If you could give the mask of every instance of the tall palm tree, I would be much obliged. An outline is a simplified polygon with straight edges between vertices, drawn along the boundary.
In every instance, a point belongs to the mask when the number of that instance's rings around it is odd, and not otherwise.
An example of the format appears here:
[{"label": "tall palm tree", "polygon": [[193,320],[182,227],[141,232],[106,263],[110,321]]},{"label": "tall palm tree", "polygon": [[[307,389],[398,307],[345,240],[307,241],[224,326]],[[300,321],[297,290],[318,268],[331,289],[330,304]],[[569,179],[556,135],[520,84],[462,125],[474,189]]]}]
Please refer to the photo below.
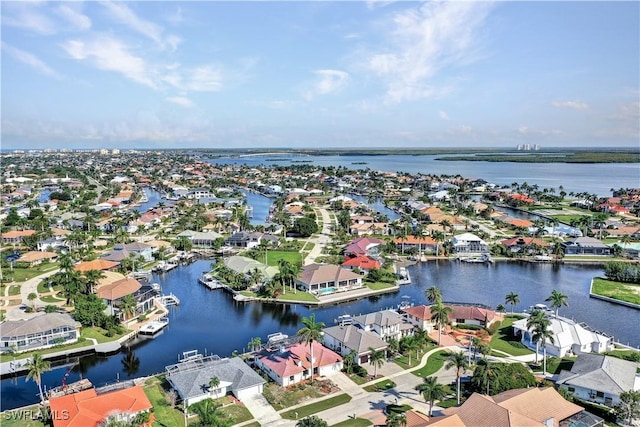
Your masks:
[{"label": "tall palm tree", "polygon": [[310,371],[311,383],[313,383],[313,376],[314,372],[313,363],[314,360],[313,355],[313,341],[322,341],[322,330],[325,326],[325,322],[316,322],[315,317],[315,312],[309,317],[303,317],[302,322],[304,326],[299,330],[298,329],[297,335],[301,337],[303,341],[309,344],[310,350]]},{"label": "tall palm tree", "polygon": [[50,362],[43,360],[41,353],[34,353],[30,360],[26,366],[28,371],[26,377],[27,381],[31,379],[35,381],[38,385],[41,402],[45,402],[42,386],[42,374],[52,369],[51,368]]},{"label": "tall palm tree", "polygon": [[423,379],[423,383],[416,386],[415,389],[421,393],[425,401],[429,403],[429,417],[433,416],[432,415],[432,408],[436,400],[439,400],[446,396],[446,392],[442,384],[437,382],[437,377],[430,376]]},{"label": "tall palm tree", "polygon": [[374,378],[377,377],[377,369],[383,366],[385,362],[385,351],[383,350],[379,351],[370,346],[368,349],[370,353],[370,362],[374,369]]},{"label": "tall palm tree", "polygon": [[404,413],[392,413],[388,415],[386,425],[389,427],[405,427],[407,424],[406,414]]},{"label": "tall palm tree", "polygon": [[511,312],[513,315],[513,312],[514,306],[520,303],[519,295],[515,292],[511,292],[506,295],[505,299],[505,303],[511,305],[512,307]]},{"label": "tall palm tree", "polygon": [[106,277],[104,272],[100,270],[93,270],[89,270],[83,273],[87,284],[87,289],[88,293],[93,293],[95,287],[100,280]]},{"label": "tall palm tree", "polygon": [[436,286],[431,286],[425,291],[425,295],[429,301],[429,302],[433,303],[437,303],[442,301],[442,293],[441,289]]},{"label": "tall palm tree", "polygon": [[469,363],[467,358],[463,352],[450,352],[446,362],[445,369],[456,368],[457,396],[457,404],[460,405],[460,391],[461,377],[463,372],[469,367]]},{"label": "tall palm tree", "polygon": [[452,312],[452,308],[444,305],[440,302],[430,307],[431,315],[432,320],[438,328],[438,345],[442,344],[441,343],[441,336],[442,328],[449,323],[449,316]]},{"label": "tall palm tree", "polygon": [[544,300],[551,303],[551,308],[555,308],[555,313],[556,319],[558,316],[558,311],[561,306],[568,306],[567,300],[568,296],[559,291],[554,289],[551,294],[551,296]]},{"label": "tall palm tree", "polygon": [[543,374],[546,375],[546,347],[547,341],[553,344],[554,342],[554,334],[550,327],[550,320],[544,316],[544,321],[541,321],[534,326],[533,334],[532,339],[537,342],[541,342],[543,350]]},{"label": "tall palm tree", "polygon": [[214,376],[210,378],[208,385],[210,389],[215,391],[216,396],[216,400],[218,397],[218,388],[220,385],[220,380],[218,377]]},{"label": "tall palm tree", "polygon": [[527,320],[526,325],[527,329],[532,336],[531,340],[536,343],[536,353],[535,360],[536,366],[539,362],[538,360],[539,350],[539,341],[534,339],[533,334],[535,329],[541,324],[548,324],[549,321],[546,317],[545,313],[540,310],[532,310]]},{"label": "tall palm tree", "polygon": [[119,307],[123,313],[126,320],[132,317],[135,313],[137,306],[137,301],[133,295],[126,295],[119,301]]}]

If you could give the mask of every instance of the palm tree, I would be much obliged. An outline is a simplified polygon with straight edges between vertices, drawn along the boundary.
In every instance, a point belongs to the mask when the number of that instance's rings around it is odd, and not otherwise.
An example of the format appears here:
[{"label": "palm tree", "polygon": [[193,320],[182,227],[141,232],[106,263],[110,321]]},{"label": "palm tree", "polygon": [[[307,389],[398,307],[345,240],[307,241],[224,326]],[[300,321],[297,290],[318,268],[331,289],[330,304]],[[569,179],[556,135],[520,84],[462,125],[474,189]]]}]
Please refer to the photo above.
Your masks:
[{"label": "palm tree", "polygon": [[299,330],[298,329],[297,335],[301,337],[303,341],[309,344],[310,350],[310,371],[311,383],[313,383],[314,368],[313,367],[313,341],[322,341],[322,330],[325,326],[325,322],[316,322],[315,317],[315,312],[309,317],[303,317],[302,322],[304,326]]},{"label": "palm tree", "polygon": [[393,413],[388,415],[386,425],[389,427],[404,427],[407,425],[406,414],[402,412],[403,413]]},{"label": "palm tree", "polygon": [[296,423],[296,427],[327,427],[328,423],[317,416],[316,415],[313,415],[303,418]]},{"label": "palm tree", "polygon": [[514,306],[520,303],[519,295],[515,292],[511,292],[505,296],[505,303],[513,306],[512,307],[511,313],[513,314],[513,312]]},{"label": "palm tree", "polygon": [[438,328],[438,345],[442,344],[441,343],[441,336],[442,328],[449,323],[449,316],[452,312],[452,308],[448,306],[444,306],[440,301],[438,303],[430,307],[431,315],[432,320]]},{"label": "palm tree", "polygon": [[377,377],[377,369],[383,366],[385,362],[385,353],[383,349],[379,351],[373,348],[374,347],[369,347],[368,349],[370,353],[370,362],[374,369],[374,378]]},{"label": "palm tree", "polygon": [[126,320],[132,317],[135,313],[137,306],[137,301],[133,295],[125,295],[120,301],[119,306]]},{"label": "palm tree", "polygon": [[220,385],[220,381],[218,377],[214,376],[210,378],[208,385],[210,389],[210,390],[214,390],[216,395],[216,400],[218,397],[218,388]]},{"label": "palm tree", "polygon": [[456,369],[457,391],[457,404],[460,405],[460,392],[461,376],[464,371],[469,367],[469,363],[467,358],[463,352],[451,352],[448,357],[447,362],[445,366],[446,369],[454,368]]},{"label": "palm tree", "polygon": [[430,376],[423,379],[423,383],[416,386],[415,389],[421,393],[425,400],[425,401],[429,403],[429,417],[433,416],[432,415],[432,408],[436,400],[439,400],[446,396],[446,392],[442,384],[437,382],[437,377]]},{"label": "palm tree", "polygon": [[536,355],[535,360],[536,366],[539,362],[538,360],[539,348],[539,341],[534,339],[533,335],[533,331],[541,324],[548,324],[549,320],[546,317],[544,312],[540,310],[532,310],[527,320],[526,325],[527,329],[532,336],[531,340],[536,343]]},{"label": "palm tree", "polygon": [[559,291],[554,289],[551,294],[551,296],[544,301],[551,302],[551,308],[555,308],[555,313],[556,319],[558,316],[558,311],[561,306],[568,306],[567,300],[568,296]]},{"label": "palm tree", "polygon": [[425,295],[429,301],[429,302],[433,303],[437,303],[442,301],[442,293],[441,289],[436,286],[431,286],[425,291]]},{"label": "palm tree", "polygon": [[104,272],[100,270],[89,270],[83,273],[87,284],[88,293],[92,293],[95,287],[101,279],[106,277]]},{"label": "palm tree", "polygon": [[50,362],[43,360],[41,353],[34,353],[32,357],[29,361],[26,366],[28,371],[26,377],[27,381],[31,379],[35,381],[38,385],[41,402],[45,401],[42,386],[42,374],[52,369],[51,368]]},{"label": "palm tree", "polygon": [[491,381],[496,375],[494,368],[494,364],[484,359],[479,361],[475,369],[473,378],[472,379],[473,384],[479,389],[486,389],[486,394],[489,395],[490,393],[490,385]]},{"label": "palm tree", "polygon": [[532,338],[536,343],[541,342],[543,349],[543,374],[546,375],[546,348],[547,340],[553,344],[554,342],[554,334],[550,327],[550,320],[544,316],[544,321],[541,321],[534,326]]}]

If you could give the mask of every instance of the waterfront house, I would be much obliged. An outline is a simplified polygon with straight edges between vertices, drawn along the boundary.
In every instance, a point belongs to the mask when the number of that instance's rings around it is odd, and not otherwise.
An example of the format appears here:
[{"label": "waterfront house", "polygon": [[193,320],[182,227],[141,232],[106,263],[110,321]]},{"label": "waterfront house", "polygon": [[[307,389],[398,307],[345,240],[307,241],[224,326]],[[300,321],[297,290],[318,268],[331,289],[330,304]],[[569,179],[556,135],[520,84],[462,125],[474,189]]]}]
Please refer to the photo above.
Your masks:
[{"label": "waterfront house", "polygon": [[363,286],[362,281],[362,276],[336,265],[324,264],[311,264],[305,266],[300,274],[295,280],[296,287],[316,295],[320,295],[360,288]]},{"label": "waterfront house", "polygon": [[132,278],[125,278],[109,284],[100,286],[96,289],[96,294],[99,298],[103,299],[107,306],[106,313],[110,315],[122,315],[119,306],[122,299],[127,295],[135,295],[143,286],[136,280]]},{"label": "waterfront house", "polygon": [[222,261],[226,267],[237,273],[246,275],[247,276],[251,275],[253,271],[257,270],[261,272],[264,279],[271,279],[279,272],[278,268],[264,264],[250,258],[242,256],[230,256],[222,259]]},{"label": "waterfront house", "polygon": [[[266,349],[262,350],[255,358],[256,365],[278,384],[284,387],[299,383],[310,378],[311,359],[310,346],[306,343],[297,343],[285,348],[283,347],[276,350],[270,351]],[[328,377],[336,373],[340,372],[343,366],[343,359],[340,355],[316,341],[313,341],[313,376]]]},{"label": "waterfront house", "polygon": [[263,233],[257,232],[248,232],[242,231],[235,233],[225,240],[224,243],[227,246],[249,249],[257,247],[260,243],[267,236]]},{"label": "waterfront house", "polygon": [[376,238],[363,237],[352,240],[345,248],[343,252],[345,256],[356,256],[360,255],[365,256],[377,256],[380,252],[380,246],[386,244],[383,240]]},{"label": "waterfront house", "polygon": [[579,399],[612,407],[620,403],[620,393],[640,390],[640,373],[638,373],[639,363],[599,354],[585,353],[578,356],[570,370],[562,370],[556,382],[559,387],[566,390]]},{"label": "waterfront house", "polygon": [[356,356],[356,364],[362,365],[370,362],[371,348],[377,351],[387,351],[388,345],[377,333],[370,331],[366,331],[352,324],[346,325],[347,324],[323,328],[324,337],[323,335],[325,345],[345,357],[353,351]]},{"label": "waterfront house", "polygon": [[563,242],[562,244],[565,256],[570,255],[579,255],[602,256],[610,256],[612,253],[611,248],[598,239],[590,237],[579,237]]},{"label": "waterfront house", "polygon": [[402,253],[406,251],[413,251],[417,253],[431,253],[435,254],[439,245],[439,244],[435,239],[428,237],[404,236],[406,237],[399,237],[393,240],[396,246],[396,249]]},{"label": "waterfront house", "polygon": [[380,262],[367,256],[354,256],[352,257],[345,257],[345,261],[341,265],[344,269],[352,270],[357,269],[365,273],[372,269],[380,269],[382,266]]},{"label": "waterfront house", "polygon": [[481,255],[489,253],[489,245],[479,237],[471,233],[464,233],[454,236],[451,241],[456,255]]},{"label": "waterfront house", "polygon": [[[614,349],[613,338],[599,332],[590,330],[587,325],[575,322],[566,318],[550,316],[550,329],[553,334],[553,343],[549,340],[546,345],[547,350],[547,354],[558,357],[563,357],[567,355],[573,355],[592,352],[600,353]],[[521,335],[521,342],[530,349],[536,349],[536,343],[533,341],[532,332],[528,330],[526,325],[527,319],[525,318],[515,321],[512,325],[515,335]]]},{"label": "waterfront house", "polygon": [[[442,411],[442,416],[431,417],[428,423],[422,425],[461,427],[491,426],[496,427],[557,427],[582,424],[575,423],[574,416],[584,420],[584,409],[576,404],[566,401],[553,387],[539,388],[515,389],[506,391],[493,396],[474,393],[460,406],[448,408]],[[583,424],[591,427],[602,425],[602,420],[597,417],[591,416],[598,423]]]},{"label": "waterfront house", "polygon": [[432,306],[421,305],[419,306],[414,306],[403,308],[402,310],[408,322],[418,328],[430,333],[434,330],[434,324],[431,319],[432,315],[430,308]]},{"label": "waterfront house", "polygon": [[[138,414],[152,410],[153,407],[140,384],[132,387],[124,388],[104,393],[99,393],[93,388],[75,393],[50,398],[49,403],[54,427],[90,427],[101,426],[107,419],[120,421],[128,426]],[[150,419],[153,421],[153,414]]]},{"label": "waterfront house", "polygon": [[73,270],[83,273],[91,270],[106,271],[114,271],[120,264],[116,262],[103,259],[98,259],[94,260],[81,262],[75,265]]},{"label": "waterfront house", "polygon": [[[486,327],[490,327],[496,321],[502,318],[497,315],[495,311],[477,306],[459,305],[452,305],[446,304],[451,308],[451,312],[448,317],[449,322],[453,325],[466,324]],[[431,306],[420,305],[401,309],[406,316],[409,323],[428,332],[434,331],[435,326],[431,318]]]},{"label": "waterfront house", "polygon": [[25,320],[7,321],[0,323],[0,352],[5,352],[14,349],[18,352],[48,348],[56,345],[73,343],[77,341],[80,335],[81,324],[77,322],[69,315],[65,313],[48,313]]},{"label": "waterfront house", "polygon": [[543,240],[532,237],[516,236],[509,239],[502,240],[501,242],[511,253],[526,254],[535,253],[535,248],[548,248],[549,244]]},{"label": "waterfront house", "polygon": [[390,338],[399,339],[413,334],[413,328],[411,324],[404,321],[404,318],[396,310],[384,310],[353,317],[353,323],[365,331],[372,331],[379,335],[383,340],[388,341]]},{"label": "waterfront house", "polygon": [[113,249],[113,250],[101,256],[101,258],[110,261],[119,262],[132,256],[137,258],[140,257],[145,261],[153,261],[153,248],[149,245],[139,242],[132,242],[134,243],[122,244],[116,244]]},{"label": "waterfront house", "polygon": [[[222,358],[215,355],[182,361],[165,367],[166,373],[166,379],[182,400],[189,406],[204,399],[222,397],[231,392],[239,401],[261,394],[266,381],[252,369],[240,357]],[[210,380],[214,377],[218,378],[219,384],[216,389],[212,389],[209,385]]]},{"label": "waterfront house", "polygon": [[224,237],[220,234],[212,231],[208,232],[201,232],[190,230],[185,230],[176,236],[178,239],[185,238],[191,242],[194,247],[206,248],[210,248],[215,247],[217,240]]}]

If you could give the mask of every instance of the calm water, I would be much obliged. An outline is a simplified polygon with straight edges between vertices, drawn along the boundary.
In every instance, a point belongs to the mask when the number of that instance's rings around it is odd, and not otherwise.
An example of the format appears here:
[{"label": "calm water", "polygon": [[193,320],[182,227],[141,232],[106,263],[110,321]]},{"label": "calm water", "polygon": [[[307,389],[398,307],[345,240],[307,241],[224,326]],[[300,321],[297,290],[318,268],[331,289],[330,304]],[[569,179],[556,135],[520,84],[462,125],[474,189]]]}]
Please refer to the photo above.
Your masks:
[{"label": "calm water", "polygon": [[[400,155],[368,156],[293,156],[286,154],[277,155],[212,159],[210,163],[229,164],[246,164],[250,166],[267,165],[284,165],[293,164],[287,158],[294,160],[303,159],[313,166],[336,167],[341,166],[351,169],[362,169],[369,168],[373,170],[394,171],[440,175],[460,175],[467,178],[481,178],[500,185],[509,185],[514,182],[536,184],[543,188],[557,188],[562,185],[565,191],[596,193],[600,196],[611,195],[610,189],[624,187],[640,187],[640,169],[637,164],[610,164],[510,163],[455,161],[439,161],[434,159],[441,156],[428,155],[422,156]],[[277,157],[277,161],[267,159]],[[367,164],[353,164],[363,162]]]},{"label": "calm water", "polygon": [[266,220],[269,213],[269,209],[273,201],[273,199],[263,196],[263,195],[251,192],[246,192],[247,200],[247,204],[253,208],[253,216],[250,220],[250,224],[254,226],[261,225],[265,225]]},{"label": "calm water", "polygon": [[143,203],[138,206],[133,207],[133,210],[143,213],[156,206],[160,202],[162,201],[162,195],[160,192],[147,188],[143,189],[143,190],[147,196],[148,200],[147,202]]},{"label": "calm water", "polygon": [[[198,276],[210,267],[210,261],[198,261],[188,266],[181,267],[163,276],[156,276],[154,280],[162,285],[164,293],[172,292],[180,298],[182,305],[171,310],[169,327],[154,339],[145,339],[133,345],[132,349],[141,362],[134,377],[161,372],[166,365],[175,363],[179,354],[191,349],[227,356],[236,350],[242,353],[251,337],[260,336],[264,342],[268,334],[279,331],[293,336],[300,327],[302,317],[315,313],[318,320],[331,325],[338,316],[346,313],[354,315],[396,306],[405,300],[418,304],[425,303],[424,290],[433,285],[441,286],[445,301],[482,303],[493,307],[504,302],[505,295],[512,291],[518,293],[522,302],[515,310],[520,310],[545,300],[555,288],[569,296],[569,306],[561,309],[560,314],[586,322],[595,328],[614,335],[618,341],[636,346],[640,346],[640,335],[637,331],[640,313],[631,309],[588,298],[589,279],[603,273],[600,268],[585,266],[558,266],[510,263],[496,263],[490,266],[443,261],[426,263],[408,267],[414,284],[402,287],[399,292],[346,304],[316,309],[294,306],[236,302],[223,291],[211,291],[197,283]],[[98,386],[129,377],[122,364],[123,353],[106,358],[84,357],[79,365],[72,369],[67,382],[76,381],[82,374]],[[25,382],[24,377],[2,380],[0,399],[2,410],[37,402],[37,388],[34,382]],[[68,368],[61,368],[44,374],[43,383],[50,387],[59,385]]]}]

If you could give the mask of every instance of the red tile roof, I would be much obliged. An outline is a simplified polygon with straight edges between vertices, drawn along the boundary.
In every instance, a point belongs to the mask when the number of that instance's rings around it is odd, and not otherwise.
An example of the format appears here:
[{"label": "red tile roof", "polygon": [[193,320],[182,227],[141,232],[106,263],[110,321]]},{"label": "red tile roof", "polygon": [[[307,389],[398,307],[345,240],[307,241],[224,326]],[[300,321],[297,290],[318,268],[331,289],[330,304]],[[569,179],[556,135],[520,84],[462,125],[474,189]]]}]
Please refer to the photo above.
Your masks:
[{"label": "red tile roof", "polygon": [[[305,343],[301,343],[290,346],[283,352],[263,352],[257,357],[264,365],[268,367],[280,377],[283,378],[302,372],[307,369],[310,369],[310,360],[309,345]],[[314,368],[330,365],[342,360],[341,356],[317,342],[313,341]]]},{"label": "red tile roof", "polygon": [[49,402],[53,416],[53,423],[54,427],[95,427],[113,412],[126,412],[134,414],[152,409],[152,405],[140,385],[99,395],[97,395],[95,388],[63,396],[51,398]]},{"label": "red tile roof", "polygon": [[107,285],[101,286],[96,293],[100,298],[113,301],[123,297],[134,293],[141,288],[141,284],[137,280],[130,278],[125,278],[112,283]]},{"label": "red tile roof", "polygon": [[364,256],[356,256],[351,258],[347,257],[345,261],[342,265],[344,267],[357,267],[361,269],[366,270],[377,268],[377,269],[381,268],[381,264],[377,261],[368,257]]}]

